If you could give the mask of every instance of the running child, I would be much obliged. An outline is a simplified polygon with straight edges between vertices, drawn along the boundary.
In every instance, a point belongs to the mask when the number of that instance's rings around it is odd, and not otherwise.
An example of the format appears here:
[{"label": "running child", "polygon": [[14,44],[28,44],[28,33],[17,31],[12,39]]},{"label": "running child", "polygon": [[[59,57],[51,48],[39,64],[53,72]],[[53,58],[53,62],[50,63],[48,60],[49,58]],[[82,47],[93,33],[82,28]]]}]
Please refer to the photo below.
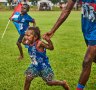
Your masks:
[{"label": "running child", "polygon": [[16,20],[13,18],[10,19],[14,22],[15,22],[19,23],[20,27],[19,29],[21,29],[19,31],[21,32],[19,33],[20,35],[18,39],[17,44],[20,54],[21,55],[17,58],[19,59],[23,59],[23,57],[24,57],[22,48],[21,43],[27,29],[28,29],[29,25],[29,23],[33,23],[34,28],[36,24],[34,19],[26,13],[28,12],[30,8],[28,4],[23,4],[21,8],[21,13],[18,17],[18,19]]},{"label": "running child", "polygon": [[57,85],[61,86],[66,90],[70,90],[68,85],[66,81],[64,79],[63,81],[53,80],[54,74],[49,62],[49,60],[46,54],[46,49],[53,50],[54,48],[53,44],[52,43],[52,42],[49,37],[46,37],[45,39],[47,43],[44,42],[40,40],[40,31],[38,27],[29,27],[25,34],[24,38],[23,38],[22,42],[24,45],[28,45],[29,46],[28,48],[28,52],[30,56],[31,60],[31,63],[25,73],[26,74],[26,78],[25,83],[24,90],[29,90],[31,82],[33,79],[39,76],[40,77],[45,81],[47,85],[53,86],[53,85],[57,86]]}]

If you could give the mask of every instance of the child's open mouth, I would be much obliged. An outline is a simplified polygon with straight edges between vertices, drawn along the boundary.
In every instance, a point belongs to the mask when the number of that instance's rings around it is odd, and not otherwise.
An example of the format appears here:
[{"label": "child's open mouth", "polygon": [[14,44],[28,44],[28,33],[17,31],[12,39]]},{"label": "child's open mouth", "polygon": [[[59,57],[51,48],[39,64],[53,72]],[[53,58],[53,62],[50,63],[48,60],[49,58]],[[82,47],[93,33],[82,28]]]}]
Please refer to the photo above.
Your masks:
[{"label": "child's open mouth", "polygon": [[30,43],[28,39],[27,41],[26,39],[25,44],[29,44]]}]

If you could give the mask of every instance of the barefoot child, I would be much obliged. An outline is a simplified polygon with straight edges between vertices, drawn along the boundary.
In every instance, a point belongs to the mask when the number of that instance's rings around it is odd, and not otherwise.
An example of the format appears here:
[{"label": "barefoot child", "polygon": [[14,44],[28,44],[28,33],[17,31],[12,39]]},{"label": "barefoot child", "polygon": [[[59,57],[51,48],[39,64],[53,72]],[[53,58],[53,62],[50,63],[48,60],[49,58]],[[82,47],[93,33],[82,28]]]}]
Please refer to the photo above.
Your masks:
[{"label": "barefoot child", "polygon": [[19,30],[20,28],[19,32],[20,30],[20,35],[18,39],[17,44],[20,54],[20,57],[19,55],[18,59],[22,59],[24,57],[22,48],[21,43],[23,38],[25,34],[25,32],[28,28],[29,27],[29,23],[33,23],[33,26],[35,26],[35,24],[36,24],[34,19],[32,17],[31,19],[31,15],[30,17],[27,13],[28,12],[30,7],[29,6],[28,4],[23,4],[21,8],[21,14],[19,15],[17,20],[13,19],[15,18],[10,19],[14,22],[15,22],[19,23],[20,27]]},{"label": "barefoot child", "polygon": [[53,80],[53,78],[54,74],[52,69],[50,65],[48,57],[46,55],[46,49],[53,50],[54,48],[53,44],[52,43],[52,42],[49,37],[46,37],[45,39],[47,43],[44,42],[40,40],[40,31],[38,27],[30,27],[26,32],[24,37],[22,43],[26,45],[29,45],[28,49],[28,53],[29,53],[31,59],[31,63],[26,71],[26,78],[25,83],[24,90],[29,90],[31,82],[35,77],[40,76],[46,83],[47,84],[51,86],[56,85],[54,86],[58,85],[61,86],[66,90],[70,90],[68,85],[67,85],[66,81],[61,81]]}]

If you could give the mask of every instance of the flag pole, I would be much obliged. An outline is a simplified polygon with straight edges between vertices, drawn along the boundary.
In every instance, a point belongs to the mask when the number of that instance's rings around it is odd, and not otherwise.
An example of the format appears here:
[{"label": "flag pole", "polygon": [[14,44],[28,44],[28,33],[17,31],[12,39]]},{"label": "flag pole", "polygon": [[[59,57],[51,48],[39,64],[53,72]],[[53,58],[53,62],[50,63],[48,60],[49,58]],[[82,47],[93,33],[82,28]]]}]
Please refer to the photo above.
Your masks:
[{"label": "flag pole", "polygon": [[10,19],[7,24],[3,33],[1,39],[2,40],[4,36],[7,29],[10,22]]}]

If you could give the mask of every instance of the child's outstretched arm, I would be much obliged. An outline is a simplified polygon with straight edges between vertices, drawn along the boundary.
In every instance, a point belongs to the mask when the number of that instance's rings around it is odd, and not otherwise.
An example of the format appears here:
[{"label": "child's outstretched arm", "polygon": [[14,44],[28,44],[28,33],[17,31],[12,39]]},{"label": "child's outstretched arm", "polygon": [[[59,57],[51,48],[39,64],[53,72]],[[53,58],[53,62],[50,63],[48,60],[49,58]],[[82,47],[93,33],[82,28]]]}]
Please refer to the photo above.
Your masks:
[{"label": "child's outstretched arm", "polygon": [[17,20],[12,19],[14,18],[9,18],[11,21],[19,23],[19,21]]},{"label": "child's outstretched arm", "polygon": [[25,40],[25,35],[22,40],[22,44],[26,45],[27,43],[26,38]]},{"label": "child's outstretched arm", "polygon": [[43,42],[42,43],[41,45],[47,49],[51,50],[55,49],[54,48],[53,44],[49,37],[47,37],[43,39],[46,40],[47,43]]},{"label": "child's outstretched arm", "polygon": [[33,27],[37,26],[36,25],[35,18],[32,23],[33,23]]}]

